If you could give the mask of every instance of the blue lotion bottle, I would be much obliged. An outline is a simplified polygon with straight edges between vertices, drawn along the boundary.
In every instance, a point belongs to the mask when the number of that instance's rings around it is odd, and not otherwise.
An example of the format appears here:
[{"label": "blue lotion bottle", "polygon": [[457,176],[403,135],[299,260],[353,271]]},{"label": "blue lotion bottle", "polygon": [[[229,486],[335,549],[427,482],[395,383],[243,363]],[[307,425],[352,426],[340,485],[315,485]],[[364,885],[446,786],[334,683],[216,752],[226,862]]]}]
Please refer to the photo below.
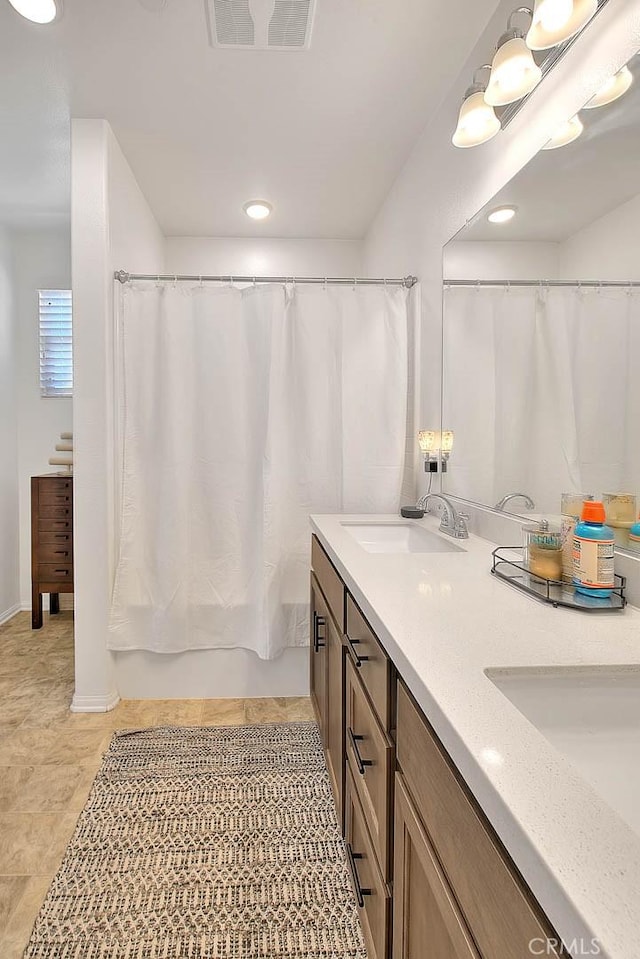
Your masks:
[{"label": "blue lotion bottle", "polygon": [[614,572],[615,542],[614,531],[605,525],[605,509],[602,502],[586,501],[583,506],[580,522],[576,525],[573,541],[573,581],[576,591],[588,596],[610,598],[615,583]]}]

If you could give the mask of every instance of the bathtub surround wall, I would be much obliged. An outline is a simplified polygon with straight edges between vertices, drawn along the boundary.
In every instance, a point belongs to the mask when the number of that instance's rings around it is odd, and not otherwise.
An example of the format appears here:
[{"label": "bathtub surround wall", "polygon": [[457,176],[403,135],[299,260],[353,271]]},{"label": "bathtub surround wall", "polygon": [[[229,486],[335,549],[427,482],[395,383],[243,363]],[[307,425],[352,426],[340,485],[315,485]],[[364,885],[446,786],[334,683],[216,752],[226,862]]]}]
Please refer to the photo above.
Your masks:
[{"label": "bathtub surround wall", "polygon": [[422,373],[421,426],[439,422],[441,385],[442,289],[442,250],[447,241],[474,216],[543,145],[568,117],[576,113],[601,85],[635,54],[640,44],[640,0],[610,0],[593,24],[538,88],[507,129],[485,145],[471,150],[456,150],[450,142],[460,100],[475,67],[491,57],[493,45],[514,5],[511,1],[501,4],[456,84],[422,134],[369,231],[365,241],[365,269],[370,275],[401,270],[419,275],[422,289]]},{"label": "bathtub surround wall", "polygon": [[17,384],[15,359],[17,338],[17,327],[14,298],[13,259],[10,233],[5,227],[0,227],[0,544],[0,624],[19,611],[19,535],[18,436],[17,427],[18,423]]},{"label": "bathtub surround wall", "polygon": [[351,241],[210,239],[163,237],[107,122],[99,120],[73,120],[72,143],[73,173],[73,267],[76,380],[74,401],[76,460],[74,476],[76,508],[76,676],[75,711],[108,709],[118,698],[166,698],[305,695],[308,691],[308,650],[291,648],[267,663],[248,650],[208,650],[161,656],[143,651],[108,653],[107,636],[115,558],[114,446],[113,347],[113,270],[122,269],[137,272],[235,273],[301,275],[361,275],[361,244]]}]

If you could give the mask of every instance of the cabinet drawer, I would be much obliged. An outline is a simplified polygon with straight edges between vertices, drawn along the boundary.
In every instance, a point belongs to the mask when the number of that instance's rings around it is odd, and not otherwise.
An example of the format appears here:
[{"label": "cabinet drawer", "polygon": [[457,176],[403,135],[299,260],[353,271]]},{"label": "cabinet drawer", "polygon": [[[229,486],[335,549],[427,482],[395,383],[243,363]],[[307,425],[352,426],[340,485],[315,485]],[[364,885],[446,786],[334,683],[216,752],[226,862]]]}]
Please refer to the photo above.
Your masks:
[{"label": "cabinet drawer", "polygon": [[65,531],[39,530],[38,535],[39,549],[44,544],[56,544],[63,548],[68,548],[72,549],[73,545],[73,539],[71,531]]},{"label": "cabinet drawer", "polygon": [[53,583],[56,582],[73,582],[73,564],[68,563],[63,563],[39,564],[37,568],[37,578],[39,582]]},{"label": "cabinet drawer", "polygon": [[44,503],[40,502],[38,513],[41,520],[48,519],[71,519],[72,512],[69,504]]},{"label": "cabinet drawer", "polygon": [[347,763],[345,791],[345,836],[355,895],[367,950],[368,959],[386,959],[388,952],[390,933],[390,907],[391,899],[389,890],[378,868],[372,843],[367,831],[363,813],[356,792],[350,768]]},{"label": "cabinet drawer", "polygon": [[73,548],[70,542],[71,538],[62,533],[69,542],[61,543],[40,543],[38,547],[37,556],[37,560],[39,564],[53,564],[58,565],[71,564],[73,560]]},{"label": "cabinet drawer", "polygon": [[488,959],[530,959],[529,941],[538,938],[545,939],[553,935],[537,904],[480,809],[421,713],[414,704],[404,686],[398,685],[397,757],[405,782],[482,955]]},{"label": "cabinet drawer", "polygon": [[394,748],[378,721],[364,690],[352,661],[347,658],[346,695],[346,751],[354,782],[383,876],[388,881],[391,877],[391,838],[390,834],[392,777],[394,764]]},{"label": "cabinet drawer", "polygon": [[429,955],[442,959],[480,959],[471,934],[461,914],[453,893],[445,877],[429,839],[421,824],[416,810],[408,795],[401,776],[397,773],[395,792],[395,835],[393,925],[393,959],[423,959],[427,942]]},{"label": "cabinet drawer", "polygon": [[41,485],[38,494],[38,499],[41,506],[44,504],[51,505],[71,505],[72,499],[72,492],[71,488],[51,487],[48,485]]},{"label": "cabinet drawer", "polygon": [[70,516],[65,519],[49,518],[38,518],[38,530],[44,532],[70,532],[72,528],[72,521]]},{"label": "cabinet drawer", "polygon": [[380,721],[385,730],[389,731],[391,727],[391,669],[390,660],[350,595],[347,593],[346,616],[346,640],[351,659],[370,698]]},{"label": "cabinet drawer", "polygon": [[342,581],[315,535],[312,538],[312,568],[315,573],[317,580],[341,633],[344,632],[344,606],[345,588]]}]

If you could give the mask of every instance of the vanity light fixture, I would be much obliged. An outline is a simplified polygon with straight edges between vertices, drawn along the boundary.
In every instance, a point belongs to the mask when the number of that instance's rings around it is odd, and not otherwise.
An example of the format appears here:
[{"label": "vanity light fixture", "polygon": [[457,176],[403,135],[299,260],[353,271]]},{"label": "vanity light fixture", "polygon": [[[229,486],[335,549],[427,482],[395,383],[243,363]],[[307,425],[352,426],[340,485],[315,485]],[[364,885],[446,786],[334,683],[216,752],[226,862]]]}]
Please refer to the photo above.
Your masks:
[{"label": "vanity light fixture", "polygon": [[582,133],[584,129],[582,122],[578,114],[566,122],[542,148],[544,150],[553,150],[567,145],[577,140]]},{"label": "vanity light fixture", "polygon": [[62,0],[9,0],[9,2],[16,11],[25,18],[35,23],[42,24],[48,24],[60,18],[62,14]]},{"label": "vanity light fixture", "polygon": [[598,10],[598,0],[536,0],[534,7],[532,24],[526,38],[527,46],[533,50],[545,50],[561,44],[575,35],[588,23]]},{"label": "vanity light fixture", "polygon": [[491,66],[487,64],[480,67],[475,71],[471,86],[466,90],[459,114],[458,123],[452,141],[455,146],[461,148],[468,148],[487,142],[495,136],[501,129],[501,124],[492,106],[487,103],[484,96],[487,84],[477,79],[477,74],[482,70],[491,70]]},{"label": "vanity light fixture", "polygon": [[592,109],[610,104],[624,95],[629,89],[633,82],[633,75],[626,64],[615,75],[605,82],[598,92],[586,103],[585,108]]},{"label": "vanity light fixture", "polygon": [[531,9],[527,7],[520,7],[512,13],[508,20],[506,32],[500,38],[496,53],[493,59],[488,87],[484,95],[486,103],[492,106],[506,106],[524,97],[536,87],[542,78],[542,71],[534,59],[532,53],[524,39],[525,35],[523,29],[513,26],[513,19],[520,14],[533,17]]},{"label": "vanity light fixture", "polygon": [[446,472],[448,459],[453,448],[454,436],[453,431],[421,430],[418,434],[419,447],[424,457],[424,466],[425,472],[434,473],[438,472],[439,463],[442,462],[442,472]]},{"label": "vanity light fixture", "polygon": [[246,214],[251,218],[257,220],[262,220],[266,218],[271,214],[273,207],[268,201],[262,200],[251,200],[244,204],[243,209]]},{"label": "vanity light fixture", "polygon": [[504,224],[512,220],[516,214],[517,210],[515,206],[506,205],[506,206],[497,207],[488,214],[487,218],[490,223],[499,224]]}]

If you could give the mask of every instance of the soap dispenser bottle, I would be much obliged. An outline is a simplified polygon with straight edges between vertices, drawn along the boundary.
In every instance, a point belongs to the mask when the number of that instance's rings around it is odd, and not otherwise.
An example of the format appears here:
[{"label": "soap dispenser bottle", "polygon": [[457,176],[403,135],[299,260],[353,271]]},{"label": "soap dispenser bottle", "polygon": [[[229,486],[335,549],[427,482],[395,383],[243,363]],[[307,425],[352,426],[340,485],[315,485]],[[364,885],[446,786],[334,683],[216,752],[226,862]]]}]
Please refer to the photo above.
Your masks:
[{"label": "soap dispenser bottle", "polygon": [[576,591],[589,596],[602,597],[610,597],[615,584],[614,569],[614,531],[605,524],[605,508],[602,502],[586,501],[583,506],[580,522],[576,526],[573,539],[573,581]]},{"label": "soap dispenser bottle", "polygon": [[630,527],[629,532],[629,544],[631,548],[636,549],[640,549],[640,515],[637,521]]}]

